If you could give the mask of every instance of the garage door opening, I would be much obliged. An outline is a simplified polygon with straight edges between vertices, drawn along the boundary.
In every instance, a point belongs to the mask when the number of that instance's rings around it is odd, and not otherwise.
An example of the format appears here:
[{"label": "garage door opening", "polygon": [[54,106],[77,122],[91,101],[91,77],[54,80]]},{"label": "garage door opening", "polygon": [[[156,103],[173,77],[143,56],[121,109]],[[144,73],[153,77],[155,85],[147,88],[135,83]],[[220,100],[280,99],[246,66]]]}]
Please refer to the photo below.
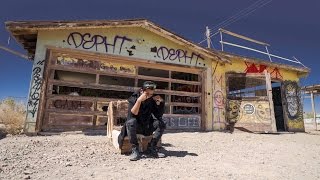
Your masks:
[{"label": "garage door opening", "polygon": [[173,65],[159,65],[155,66],[150,63],[141,63],[130,60],[121,59],[119,62],[105,58],[69,53],[69,54],[56,52],[51,55],[47,68],[47,82],[46,99],[44,109],[44,114],[41,127],[42,131],[60,131],[93,129],[105,129],[107,121],[107,113],[109,101],[125,100],[129,98],[132,93],[138,90],[142,85],[144,81],[153,81],[158,85],[155,93],[160,95],[166,102],[164,118],[167,121],[168,129],[195,129],[200,130],[201,126],[201,117],[202,111],[201,107],[202,95],[202,73],[201,69],[190,68]]}]

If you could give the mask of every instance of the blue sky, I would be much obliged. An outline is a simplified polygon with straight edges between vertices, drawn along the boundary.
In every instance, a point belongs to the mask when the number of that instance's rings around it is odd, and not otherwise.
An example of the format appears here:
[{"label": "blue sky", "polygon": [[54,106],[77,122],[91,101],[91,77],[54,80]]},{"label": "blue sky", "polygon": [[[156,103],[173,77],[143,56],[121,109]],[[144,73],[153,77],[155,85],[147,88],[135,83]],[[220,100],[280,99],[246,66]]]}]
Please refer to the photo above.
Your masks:
[{"label": "blue sky", "polygon": [[[63,0],[48,1],[40,0],[24,1],[18,0],[2,0],[0,8],[0,44],[23,53],[26,51],[12,39],[8,46],[7,42],[9,35],[4,26],[4,22],[10,20],[69,20],[92,19],[119,19],[146,18],[194,42],[200,42],[204,37],[205,26],[213,27],[222,21],[255,2],[255,0],[235,0],[213,1],[209,0],[179,1],[173,1],[163,0],[159,1],[141,0],[137,1],[127,0],[108,1],[100,0],[92,0],[88,1],[80,0],[71,0],[67,1]],[[314,0],[302,1],[294,0],[273,0],[271,3],[257,10],[248,16],[226,27],[226,29],[272,44],[269,49],[272,53],[281,55],[290,58],[294,56],[301,60],[304,64],[312,69],[310,76],[302,81],[302,85],[320,84],[320,62],[319,58],[320,46],[320,22],[318,18],[320,17],[320,0]],[[21,97],[27,97],[30,80],[32,66],[31,62],[0,50],[0,99],[8,96]],[[226,51],[247,55],[251,55],[247,52],[232,48],[227,48]],[[320,104],[317,99],[318,110],[320,113]],[[306,110],[310,110],[310,105],[306,105]],[[213,44],[218,49],[218,43]],[[305,104],[311,104],[308,100]]]}]

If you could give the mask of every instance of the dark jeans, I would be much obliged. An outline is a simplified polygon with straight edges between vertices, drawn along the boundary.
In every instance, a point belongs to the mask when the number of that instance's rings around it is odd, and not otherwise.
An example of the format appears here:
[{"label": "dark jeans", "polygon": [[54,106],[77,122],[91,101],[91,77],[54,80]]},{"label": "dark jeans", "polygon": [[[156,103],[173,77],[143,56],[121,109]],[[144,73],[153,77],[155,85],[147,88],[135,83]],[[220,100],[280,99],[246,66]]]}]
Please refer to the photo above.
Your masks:
[{"label": "dark jeans", "polygon": [[128,120],[127,120],[126,124],[127,132],[129,138],[129,142],[134,145],[138,145],[137,134],[142,134],[146,136],[152,135],[153,131],[154,132],[153,137],[153,143],[157,144],[159,140],[160,140],[166,126],[164,122],[162,120],[154,119],[153,119],[146,124],[139,123],[137,119],[136,118],[132,118]]}]

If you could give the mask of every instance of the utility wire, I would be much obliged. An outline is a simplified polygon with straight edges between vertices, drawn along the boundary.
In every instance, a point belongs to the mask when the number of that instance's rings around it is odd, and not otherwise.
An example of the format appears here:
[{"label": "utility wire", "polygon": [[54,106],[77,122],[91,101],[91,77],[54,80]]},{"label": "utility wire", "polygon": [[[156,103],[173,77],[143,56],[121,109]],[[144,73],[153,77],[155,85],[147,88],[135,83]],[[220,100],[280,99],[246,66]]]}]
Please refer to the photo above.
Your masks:
[{"label": "utility wire", "polygon": [[[222,28],[228,26],[233,23],[241,19],[242,18],[246,17],[258,9],[263,7],[273,1],[271,0],[261,0],[257,1],[246,8],[240,11],[234,15],[225,20],[221,22],[217,25],[213,27],[212,32],[214,32],[218,31],[219,28]],[[207,40],[205,39],[200,42],[198,43],[200,44]],[[213,34],[208,37],[211,37],[217,34],[217,33]]]},{"label": "utility wire", "polygon": [[215,26],[214,30],[219,30],[217,29],[222,28],[228,26],[233,23],[238,21],[239,20],[248,16],[252,13],[268,4],[273,1],[271,0],[270,0],[266,2],[256,7],[256,8],[249,11],[244,14],[241,14],[243,15],[236,17],[238,18],[233,19],[227,23],[223,24],[221,27]]},{"label": "utility wire", "polygon": [[233,19],[237,18],[243,14],[253,9],[258,5],[261,3],[262,3],[267,0],[260,0],[258,1],[257,1],[244,9],[243,9],[239,11],[235,14],[231,16],[225,20],[214,26],[212,29],[217,29],[215,28],[220,27],[222,26],[229,21],[233,20]]}]

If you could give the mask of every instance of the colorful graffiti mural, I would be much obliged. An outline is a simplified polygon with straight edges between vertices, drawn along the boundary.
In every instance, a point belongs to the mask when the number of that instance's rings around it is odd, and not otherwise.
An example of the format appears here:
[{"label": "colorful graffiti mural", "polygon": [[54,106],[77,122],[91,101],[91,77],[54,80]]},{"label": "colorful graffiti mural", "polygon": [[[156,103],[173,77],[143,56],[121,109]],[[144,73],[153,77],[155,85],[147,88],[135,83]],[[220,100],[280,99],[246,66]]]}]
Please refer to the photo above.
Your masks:
[{"label": "colorful graffiti mural", "polygon": [[281,74],[279,69],[276,67],[269,67],[265,65],[258,64],[252,63],[244,62],[246,66],[246,70],[245,68],[244,73],[263,73],[265,69],[266,70],[270,73],[271,77],[275,79],[279,79],[282,80],[283,78],[282,74]]},{"label": "colorful graffiti mural", "polygon": [[228,100],[227,117],[227,118],[229,122],[246,123],[261,123],[270,124],[271,122],[270,110],[269,103],[268,101],[250,101],[250,103],[246,101],[236,100]]},{"label": "colorful graffiti mural", "polygon": [[285,81],[283,85],[284,87],[284,92],[286,104],[286,109],[288,114],[288,118],[291,120],[298,120],[302,118],[301,111],[302,113],[301,106],[300,93],[300,89],[297,83],[298,82],[290,81]]}]

